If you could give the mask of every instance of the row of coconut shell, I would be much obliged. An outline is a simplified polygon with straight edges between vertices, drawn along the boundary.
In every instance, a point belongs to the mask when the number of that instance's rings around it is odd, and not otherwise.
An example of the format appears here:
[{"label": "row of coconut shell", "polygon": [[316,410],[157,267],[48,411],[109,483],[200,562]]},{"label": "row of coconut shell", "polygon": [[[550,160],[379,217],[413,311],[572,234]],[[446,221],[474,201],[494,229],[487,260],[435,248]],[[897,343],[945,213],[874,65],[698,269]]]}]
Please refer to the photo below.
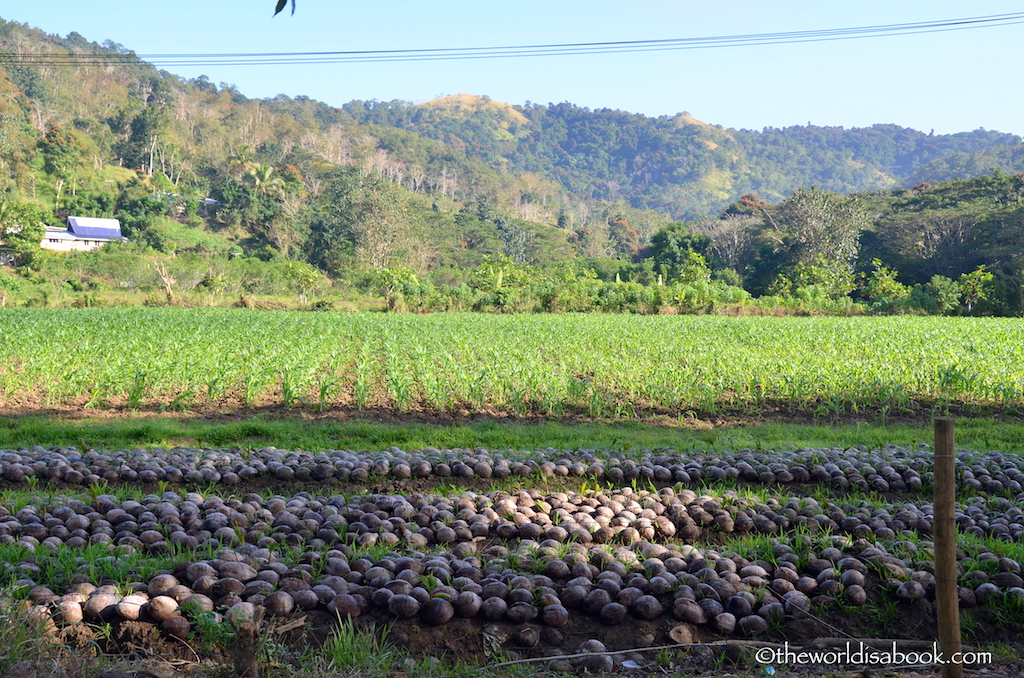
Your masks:
[{"label": "row of coconut shell", "polygon": [[[932,533],[932,505],[832,501],[824,507],[810,497],[753,503],[728,490],[719,496],[699,495],[690,490],[635,491],[628,487],[621,490],[542,493],[538,491],[466,493],[454,498],[422,494],[398,495],[313,496],[305,493],[289,498],[246,494],[241,499],[170,492],[123,501],[110,494],[99,495],[91,502],[74,499],[42,506],[28,505],[12,513],[0,505],[0,544],[21,542],[27,549],[73,547],[104,542],[135,551],[160,553],[172,546],[182,550],[250,544],[268,548],[303,546],[311,550],[325,550],[344,543],[360,549],[379,545],[417,549],[478,540],[552,540],[560,543],[629,544],[643,540],[691,543],[733,533],[838,535],[884,541],[926,538]],[[1024,532],[1024,511],[1007,498],[970,497],[958,507],[956,520],[962,532],[1018,542]]]},{"label": "row of coconut shell", "polygon": [[[921,490],[932,482],[932,452],[926,446],[911,450],[892,446],[881,449],[847,448],[719,451],[684,454],[674,450],[647,450],[627,457],[613,451],[544,449],[518,452],[489,451],[484,448],[443,450],[428,448],[407,452],[395,447],[377,452],[330,450],[317,453],[281,450],[271,447],[250,452],[233,449],[160,448],[107,451],[34,447],[0,451],[0,478],[13,484],[33,479],[77,485],[91,485],[104,482],[154,484],[158,482],[237,485],[259,477],[283,481],[367,481],[375,479],[443,478],[480,479],[539,476],[548,477],[590,477],[618,484],[641,480],[662,484],[696,484],[727,479],[766,484],[820,483],[838,487],[880,492]],[[1008,453],[959,451],[957,463],[959,484],[963,487],[986,492],[1018,494],[1024,492],[1024,459]]]},{"label": "row of coconut shell", "polygon": [[[787,544],[775,544],[775,563],[680,546],[678,550],[664,545],[644,543],[612,550],[578,545],[563,556],[555,542],[521,543],[516,553],[496,544],[476,554],[464,547],[457,552],[391,554],[374,561],[338,550],[308,554],[294,567],[275,559],[274,554],[250,545],[221,551],[214,560],[183,563],[172,573],[161,574],[144,584],[138,581],[129,595],[119,596],[114,587],[78,583],[61,597],[45,586],[33,586],[29,597],[37,611],[60,623],[143,619],[158,623],[174,636],[187,632],[187,615],[202,611],[263,608],[271,615],[285,617],[295,612],[322,609],[351,618],[377,609],[397,618],[417,618],[429,625],[441,625],[456,617],[515,623],[535,622],[558,628],[569,623],[571,614],[586,614],[612,626],[633,618],[652,620],[668,616],[722,635],[762,633],[770,623],[801,615],[812,606],[840,599],[854,606],[868,603],[868,591],[880,585],[905,602],[934,597],[934,576],[928,569],[913,569],[906,562],[867,542],[850,544],[846,552],[832,546],[799,558]],[[1011,595],[1024,603],[1024,586],[1017,561],[991,558],[999,572],[991,576],[973,569],[961,587],[961,604],[970,607]],[[35,583],[25,579],[15,584],[28,587]]]}]

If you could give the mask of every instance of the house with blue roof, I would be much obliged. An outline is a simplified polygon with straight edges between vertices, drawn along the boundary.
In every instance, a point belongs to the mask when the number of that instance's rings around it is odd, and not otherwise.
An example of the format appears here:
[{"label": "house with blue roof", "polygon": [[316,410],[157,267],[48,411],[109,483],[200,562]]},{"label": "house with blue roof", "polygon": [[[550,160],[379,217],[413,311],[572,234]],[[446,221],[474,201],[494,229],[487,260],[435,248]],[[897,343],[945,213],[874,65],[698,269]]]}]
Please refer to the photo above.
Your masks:
[{"label": "house with blue roof", "polygon": [[125,240],[122,236],[120,224],[117,219],[105,218],[71,216],[67,218],[68,228],[47,227],[45,235],[41,243],[41,248],[58,251],[90,251],[95,250],[110,242]]}]

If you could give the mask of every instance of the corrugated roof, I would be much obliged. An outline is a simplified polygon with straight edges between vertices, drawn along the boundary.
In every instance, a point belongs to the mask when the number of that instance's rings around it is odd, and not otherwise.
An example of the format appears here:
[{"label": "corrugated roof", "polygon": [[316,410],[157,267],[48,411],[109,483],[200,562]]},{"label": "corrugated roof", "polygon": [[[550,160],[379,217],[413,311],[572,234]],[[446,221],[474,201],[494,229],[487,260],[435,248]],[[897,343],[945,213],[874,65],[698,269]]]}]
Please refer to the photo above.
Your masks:
[{"label": "corrugated roof", "polygon": [[47,228],[44,238],[45,239],[74,240],[77,238],[66,229]]},{"label": "corrugated roof", "polygon": [[68,223],[71,230],[76,236],[87,238],[97,238],[112,239],[121,238],[120,222],[116,219],[87,217],[78,217],[72,216],[68,218]]}]

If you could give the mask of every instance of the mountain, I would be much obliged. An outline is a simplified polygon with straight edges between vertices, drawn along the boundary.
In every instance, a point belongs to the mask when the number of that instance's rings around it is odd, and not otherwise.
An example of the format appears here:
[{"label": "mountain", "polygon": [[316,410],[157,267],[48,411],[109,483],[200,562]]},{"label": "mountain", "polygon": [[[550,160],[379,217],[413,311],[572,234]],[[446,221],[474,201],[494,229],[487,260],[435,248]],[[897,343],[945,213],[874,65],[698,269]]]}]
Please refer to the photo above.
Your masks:
[{"label": "mountain", "polygon": [[932,183],[942,181],[977,177],[995,170],[1007,174],[1016,174],[1024,170],[1024,144],[997,144],[971,152],[961,151],[931,161],[911,172],[907,184],[915,184],[926,181]]},{"label": "mountain", "polygon": [[[337,107],[299,95],[251,100],[233,86],[182,77],[155,68],[118,43],[97,44],[74,32],[62,38],[19,23],[0,20],[0,195],[55,207],[55,221],[70,211],[121,218],[131,238],[160,251],[199,249],[222,251],[234,246],[266,256],[321,261],[328,271],[388,260],[380,251],[372,257],[360,225],[346,220],[320,196],[335,195],[367,209],[391,209],[409,230],[395,236],[385,252],[415,258],[418,270],[464,269],[498,253],[540,263],[581,256],[634,257],[648,245],[653,232],[671,221],[718,214],[747,193],[776,204],[797,189],[813,186],[840,193],[888,190],[946,178],[978,176],[995,167],[1010,175],[1024,170],[1024,150],[1019,136],[983,130],[941,136],[887,124],[851,129],[811,126],[738,130],[704,122],[687,113],[655,117],[611,109],[591,109],[567,103],[514,105],[467,93],[423,102],[352,101]],[[67,131],[73,132],[75,144],[61,147]],[[73,163],[58,154],[73,147]]]},{"label": "mountain", "polygon": [[998,153],[1021,146],[1020,136],[982,130],[941,136],[883,123],[867,128],[800,126],[758,131],[728,129],[703,122],[688,114],[654,117],[608,109],[592,110],[567,103],[540,105],[511,106],[480,97],[462,95],[416,105],[406,102],[351,102],[343,107],[358,121],[410,131],[469,152],[496,168],[533,172],[555,180],[567,191],[587,199],[605,201],[625,200],[635,207],[660,210],[680,219],[716,212],[745,193],[755,193],[774,203],[797,188],[814,185],[831,191],[847,193],[900,187],[918,179],[921,168],[957,154]]}]

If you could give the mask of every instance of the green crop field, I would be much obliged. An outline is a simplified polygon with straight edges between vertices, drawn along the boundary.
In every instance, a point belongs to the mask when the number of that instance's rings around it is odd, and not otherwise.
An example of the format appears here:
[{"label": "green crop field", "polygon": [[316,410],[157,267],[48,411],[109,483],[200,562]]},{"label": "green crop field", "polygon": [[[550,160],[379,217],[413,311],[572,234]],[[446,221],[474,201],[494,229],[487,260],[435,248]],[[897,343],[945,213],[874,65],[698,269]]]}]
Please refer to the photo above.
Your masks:
[{"label": "green crop field", "polygon": [[[138,662],[137,653],[206,669],[193,675],[386,676],[493,678],[502,675],[647,671],[761,675],[783,660],[753,658],[752,643],[797,643],[808,637],[934,641],[934,455],[923,420],[931,413],[1017,414],[1024,409],[1024,321],[928,317],[792,318],[690,316],[313,313],[168,308],[62,309],[0,309],[0,562],[0,647],[0,675],[27,661],[47,675],[80,675],[79,661]],[[1024,429],[1018,416],[959,416],[955,507],[962,636],[997,676],[1016,672],[1023,627]],[[822,676],[848,672],[832,664],[813,669]]]},{"label": "green crop field", "polygon": [[1024,406],[1024,321],[1017,319],[915,317],[843,318],[736,318],[692,316],[438,314],[431,316],[373,314],[295,313],[213,309],[18,309],[0,311],[0,407],[25,409],[55,405],[184,410],[206,407],[275,406],[317,410],[385,408],[397,411],[483,412],[625,418],[781,411],[825,415],[853,413],[891,415],[959,409],[1014,412]]}]

